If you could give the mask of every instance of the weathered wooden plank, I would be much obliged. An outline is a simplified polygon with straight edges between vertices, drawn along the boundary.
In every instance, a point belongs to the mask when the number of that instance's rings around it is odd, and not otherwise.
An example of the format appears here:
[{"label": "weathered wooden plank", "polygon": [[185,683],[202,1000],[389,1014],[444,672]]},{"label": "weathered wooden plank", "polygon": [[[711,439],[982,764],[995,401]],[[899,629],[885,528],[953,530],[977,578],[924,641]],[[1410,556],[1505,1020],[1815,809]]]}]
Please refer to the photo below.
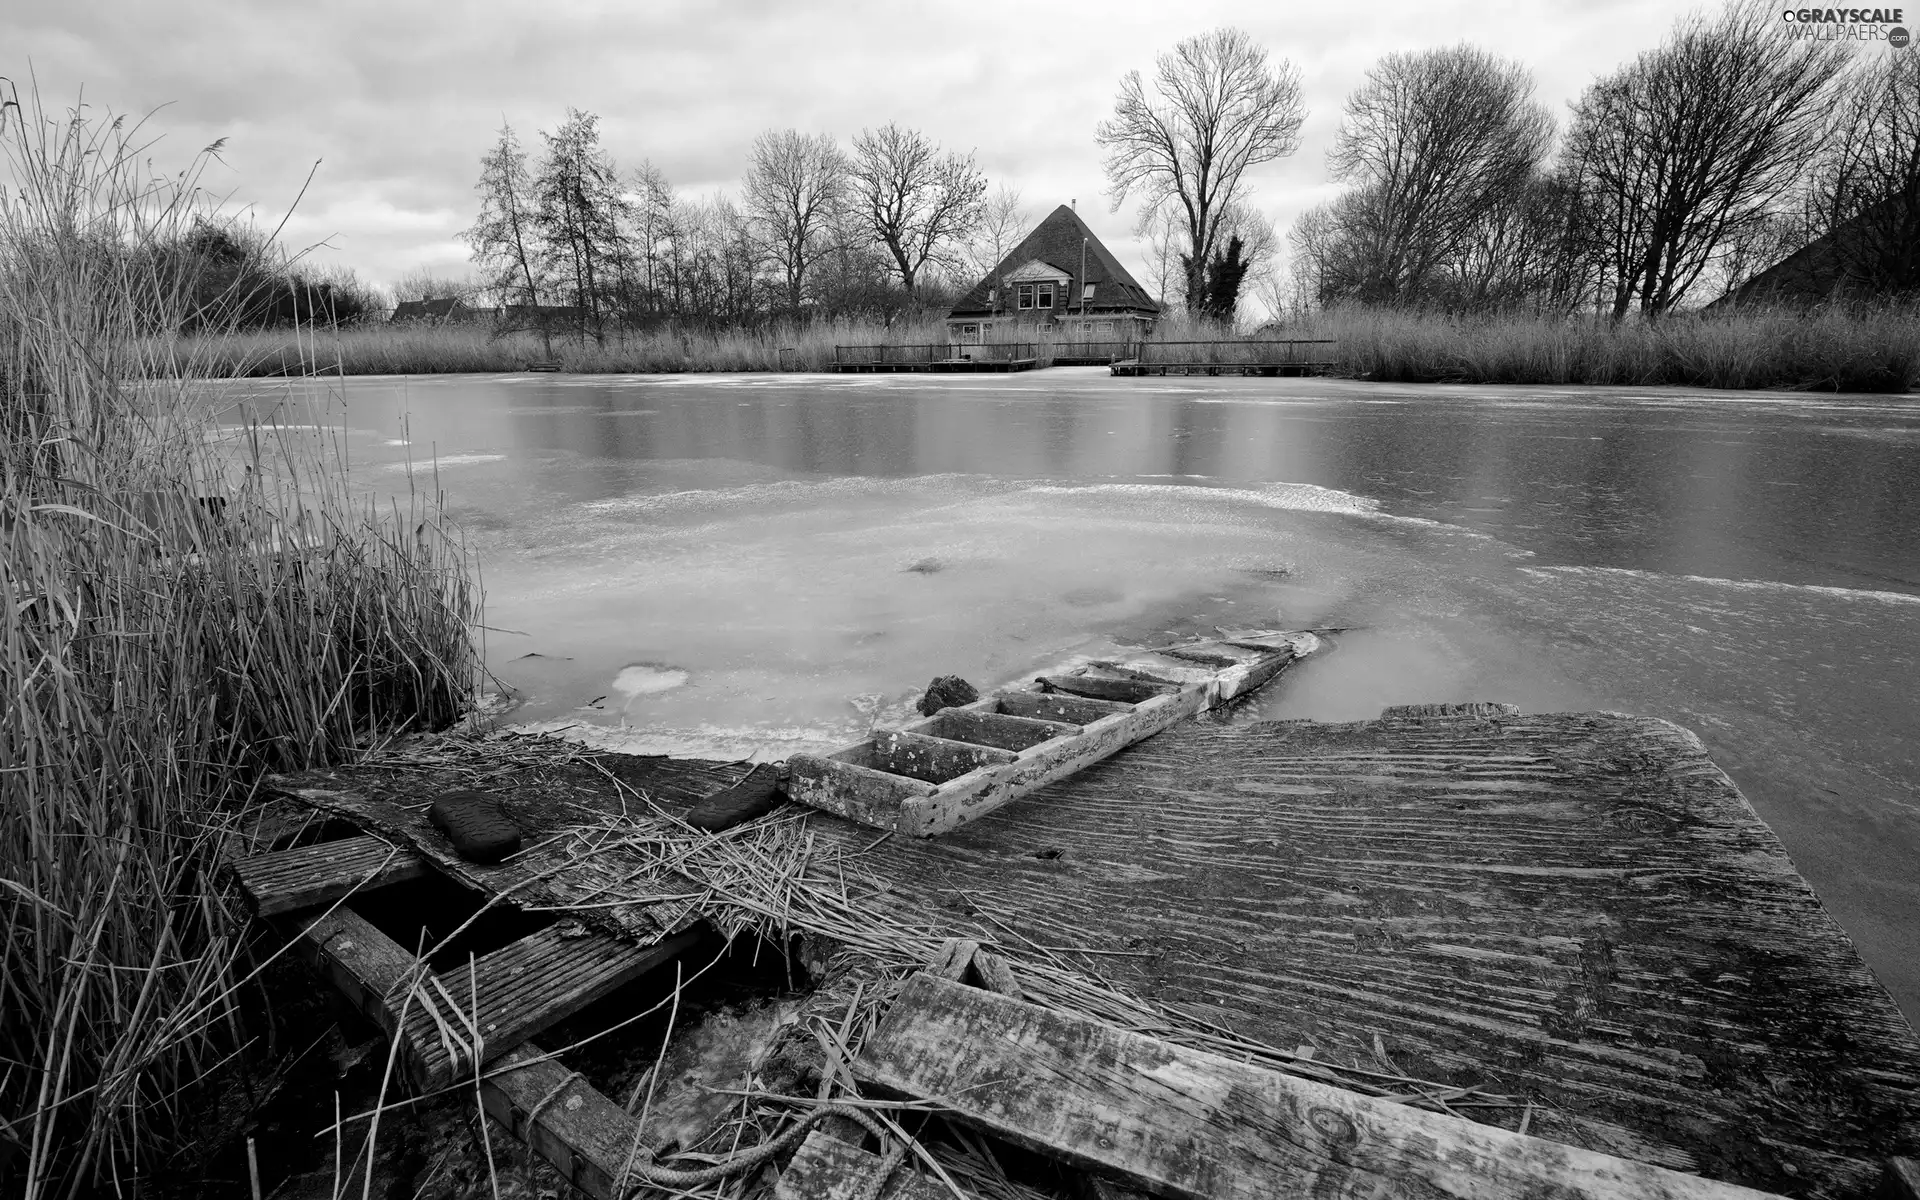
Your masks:
[{"label": "weathered wooden plank", "polygon": [[[882,1157],[840,1140],[820,1130],[810,1132],[782,1174],[774,1192],[775,1200],[875,1200],[874,1181],[886,1164]],[[952,1192],[914,1172],[906,1162],[896,1165],[876,1194],[879,1200],[952,1200]]]},{"label": "weathered wooden plank", "polygon": [[981,816],[1034,789],[1108,757],[1136,741],[1199,711],[1208,699],[1205,690],[1196,689],[1157,696],[1085,726],[1077,736],[1041,743],[1021,752],[1010,766],[955,781],[925,796],[910,800],[901,807],[895,828],[922,837],[940,834]]},{"label": "weathered wooden plank", "polygon": [[407,1019],[410,1043],[420,1048],[413,1071],[415,1082],[425,1090],[436,1089],[472,1073],[471,1052],[438,1036],[436,1016],[462,1031],[470,1023],[482,1038],[481,1059],[487,1063],[592,1002],[673,959],[697,941],[700,935],[689,931],[644,948],[595,931],[564,932],[557,926],[537,932],[441,976],[441,983],[459,1013],[445,1012],[446,1002],[435,988],[417,996]]},{"label": "weathered wooden plank", "polygon": [[381,887],[422,877],[430,871],[426,862],[409,847],[397,846],[374,836],[360,836],[247,857],[231,864],[234,876],[261,916],[267,917],[332,903],[347,895],[365,893]]},{"label": "weathered wooden plank", "polygon": [[1133,704],[1052,693],[1020,690],[998,692],[969,708],[991,706],[990,711],[1028,718],[1065,722],[1083,726],[1116,714],[1131,711]]},{"label": "weathered wooden plank", "polygon": [[801,754],[790,757],[786,790],[791,799],[859,823],[885,829],[894,829],[905,806],[932,793],[935,787],[926,782],[872,768],[861,763]]},{"label": "weathered wooden plank", "polygon": [[876,730],[872,733],[870,766],[879,770],[910,777],[938,785],[987,767],[1001,766],[1015,761],[1015,754],[1006,750],[900,730]]},{"label": "weathered wooden plank", "polygon": [[[637,1122],[578,1075],[546,1057],[537,1047],[524,1043],[495,1062],[479,1083],[483,1108],[513,1134],[543,1156],[571,1183],[601,1200],[617,1200],[624,1190],[616,1184],[640,1133]],[[393,1036],[398,1013],[390,1003],[416,974],[414,956],[350,910],[342,907],[306,932],[299,943],[316,966],[389,1036]],[[403,1059],[419,1054],[418,1048],[402,1043]]]},{"label": "weathered wooden plank", "polygon": [[910,979],[855,1063],[856,1077],[894,1092],[939,1103],[992,1134],[1091,1170],[1108,1173],[1161,1196],[1202,1200],[1257,1200],[1275,1196],[1402,1194],[1482,1200],[1591,1197],[1619,1200],[1757,1200],[1763,1193],[1380,1100],[1166,1043],[921,974]]},{"label": "weathered wooden plank", "polygon": [[963,982],[975,956],[980,949],[980,943],[974,939],[948,938],[941,945],[924,969],[934,975],[956,982]]},{"label": "weathered wooden plank", "polygon": [[903,727],[905,731],[1018,752],[1038,743],[1077,733],[1081,725],[1016,716],[1000,713],[956,707],[943,710],[927,720]]},{"label": "weathered wooden plank", "polygon": [[980,981],[980,986],[991,992],[1016,1000],[1024,1000],[1024,992],[1010,963],[1001,955],[982,950],[974,955],[971,964]]},{"label": "weathered wooden plank", "polygon": [[1233,652],[1217,643],[1201,643],[1190,646],[1177,646],[1156,648],[1149,652],[1158,655],[1217,668],[1229,667],[1252,661],[1258,657],[1260,652],[1236,648]]},{"label": "weathered wooden plank", "polygon": [[1122,677],[1065,674],[1040,676],[1038,681],[1047,689],[1082,697],[1134,704],[1177,692],[1181,686],[1174,683],[1158,683]]},{"label": "weathered wooden plank", "polygon": [[529,1043],[509,1052],[484,1075],[480,1089],[483,1110],[513,1135],[542,1156],[571,1184],[599,1200],[622,1200],[629,1189],[619,1185],[641,1133],[637,1120],[580,1076]]},{"label": "weathered wooden plank", "polygon": [[1920,1162],[1906,1157],[1890,1158],[1887,1165],[1887,1184],[1888,1200],[1920,1200]]}]

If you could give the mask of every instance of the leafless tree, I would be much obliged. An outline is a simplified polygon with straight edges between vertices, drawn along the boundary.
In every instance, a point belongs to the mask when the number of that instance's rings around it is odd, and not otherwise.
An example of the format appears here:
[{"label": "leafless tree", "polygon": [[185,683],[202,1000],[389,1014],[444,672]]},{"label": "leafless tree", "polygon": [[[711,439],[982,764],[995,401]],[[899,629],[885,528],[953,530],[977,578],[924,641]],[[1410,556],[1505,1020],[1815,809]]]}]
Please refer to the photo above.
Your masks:
[{"label": "leafless tree", "polygon": [[1001,185],[982,201],[981,216],[967,245],[966,262],[974,277],[973,282],[988,275],[1010,254],[1028,232],[1029,220],[1019,191]]},{"label": "leafless tree", "polygon": [[[546,281],[531,177],[526,166],[527,156],[510,126],[503,125],[496,143],[482,159],[482,174],[476,186],[481,198],[481,210],[473,226],[462,233],[481,272],[484,287],[494,293],[502,305],[516,302],[537,307]],[[549,332],[542,326],[547,358],[552,358]]]},{"label": "leafless tree", "polygon": [[1715,18],[1697,15],[1682,19],[1665,43],[1591,86],[1577,103],[1566,149],[1568,170],[1576,177],[1611,277],[1612,311],[1617,320],[1637,305],[1642,313],[1654,317],[1678,305],[1739,230],[1766,219],[1794,186],[1825,110],[1827,92],[1848,59],[1840,43],[1781,38],[1776,7],[1761,0],[1734,0]]},{"label": "leafless tree", "polygon": [[930,262],[950,269],[958,266],[966,242],[982,219],[986,182],[970,154],[942,151],[919,132],[890,123],[877,130],[865,130],[855,137],[849,171],[855,209],[873,239],[888,250],[906,293],[914,295],[922,268]]},{"label": "leafless tree", "polygon": [[648,160],[643,160],[628,176],[629,212],[632,223],[633,268],[635,275],[635,308],[647,315],[676,307],[674,298],[668,294],[671,281],[670,265],[675,251],[676,205],[673,190],[663,171]]},{"label": "leafless tree", "polygon": [[1866,294],[1903,295],[1920,291],[1920,56],[1903,51],[1866,60],[1843,80],[1843,100],[1832,108],[1829,129],[1820,142],[1828,149],[1815,166],[1808,199],[1809,233],[1826,234],[1845,288]]},{"label": "leafless tree", "polygon": [[541,132],[547,150],[533,184],[536,223],[545,260],[553,274],[563,281],[569,301],[580,313],[582,339],[589,332],[603,341],[607,309],[626,254],[622,227],[626,223],[628,202],[620,189],[614,164],[600,145],[597,115],[569,108],[567,118],[554,133]]},{"label": "leafless tree", "polygon": [[764,133],[755,141],[743,189],[746,203],[765,252],[782,276],[788,309],[798,310],[804,297],[807,273],[833,249],[833,243],[824,235],[846,195],[847,162],[831,138],[825,135],[805,135],[790,129]]},{"label": "leafless tree", "polygon": [[1341,236],[1350,239],[1356,272],[1351,298],[1367,303],[1396,304],[1421,301],[1442,267],[1461,253],[1491,210],[1515,201],[1547,153],[1553,133],[1552,117],[1533,97],[1533,81],[1525,67],[1465,44],[1451,48],[1385,55],[1368,73],[1366,82],[1351,95],[1329,160],[1334,176],[1365,192],[1364,200],[1343,207]]},{"label": "leafless tree", "polygon": [[1104,165],[1114,209],[1137,191],[1150,211],[1172,206],[1184,226],[1184,299],[1195,312],[1204,297],[1206,263],[1223,241],[1221,223],[1226,212],[1240,199],[1247,169],[1294,153],[1305,114],[1297,71],[1284,59],[1270,69],[1268,54],[1239,29],[1225,28],[1184,40],[1159,58],[1151,95],[1137,70],[1123,77],[1112,118],[1100,123],[1095,137],[1107,153]]},{"label": "leafless tree", "polygon": [[472,279],[451,277],[427,267],[419,267],[403,273],[394,283],[392,289],[394,301],[401,302],[453,298],[465,300],[476,293],[476,284]]}]

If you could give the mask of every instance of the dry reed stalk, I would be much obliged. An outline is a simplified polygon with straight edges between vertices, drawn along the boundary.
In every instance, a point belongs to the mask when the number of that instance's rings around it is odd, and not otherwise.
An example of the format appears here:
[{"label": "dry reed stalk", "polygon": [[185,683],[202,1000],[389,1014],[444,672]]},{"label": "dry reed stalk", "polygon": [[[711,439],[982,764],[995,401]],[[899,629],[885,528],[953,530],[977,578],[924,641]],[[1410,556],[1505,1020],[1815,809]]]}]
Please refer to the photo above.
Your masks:
[{"label": "dry reed stalk", "polygon": [[477,662],[468,629],[478,607],[464,550],[423,495],[378,512],[348,489],[337,447],[253,423],[243,443],[223,449],[206,436],[221,397],[209,386],[210,346],[159,335],[184,323],[196,282],[175,255],[205,212],[195,187],[198,164],[176,178],[151,175],[139,126],[80,114],[48,115],[36,97],[9,96],[0,117],[0,673],[7,691],[0,731],[0,1058],[0,1192],[37,1198],[124,1184],[149,1172],[194,1136],[193,1104],[263,1031],[240,1003],[246,955],[244,914],[217,879],[218,855],[259,773],[330,762],[398,729],[447,723],[472,694]]}]

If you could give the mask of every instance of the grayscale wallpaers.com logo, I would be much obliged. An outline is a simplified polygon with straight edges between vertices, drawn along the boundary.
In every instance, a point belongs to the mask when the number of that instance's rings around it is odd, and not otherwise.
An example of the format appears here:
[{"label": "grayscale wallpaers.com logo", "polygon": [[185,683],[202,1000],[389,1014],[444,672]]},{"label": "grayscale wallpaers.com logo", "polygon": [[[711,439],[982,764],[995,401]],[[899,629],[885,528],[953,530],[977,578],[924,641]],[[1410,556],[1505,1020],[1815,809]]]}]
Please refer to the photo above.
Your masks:
[{"label": "grayscale wallpaers.com logo", "polygon": [[1906,48],[1910,41],[1909,31],[1902,26],[1905,11],[1900,8],[1803,8],[1783,10],[1782,17],[1790,38],[1825,41],[1885,41],[1895,48]]}]

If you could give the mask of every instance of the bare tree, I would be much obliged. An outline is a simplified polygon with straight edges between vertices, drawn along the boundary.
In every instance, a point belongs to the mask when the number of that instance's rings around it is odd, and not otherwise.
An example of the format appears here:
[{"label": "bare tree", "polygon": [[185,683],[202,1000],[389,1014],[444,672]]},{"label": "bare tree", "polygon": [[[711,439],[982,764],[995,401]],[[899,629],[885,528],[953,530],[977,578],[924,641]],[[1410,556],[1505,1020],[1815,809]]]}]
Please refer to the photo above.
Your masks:
[{"label": "bare tree", "polygon": [[921,133],[890,123],[877,130],[864,130],[855,137],[849,171],[856,210],[873,239],[888,250],[906,293],[914,295],[921,270],[928,262],[951,268],[958,266],[965,243],[982,219],[986,182],[971,154],[943,153]]},{"label": "bare tree", "polygon": [[1780,38],[1775,9],[1759,0],[1735,0],[1715,19],[1697,15],[1681,20],[1667,42],[1590,87],[1577,104],[1566,150],[1611,273],[1613,316],[1621,318],[1637,303],[1644,315],[1656,316],[1676,306],[1740,229],[1767,218],[1795,183],[1824,112],[1826,92],[1848,59],[1840,43]]},{"label": "bare tree", "polygon": [[596,115],[569,108],[567,118],[555,133],[542,133],[547,152],[532,186],[543,250],[553,272],[564,281],[570,299],[581,315],[581,335],[589,332],[604,340],[607,292],[617,279],[624,250],[621,228],[627,209],[612,162],[600,146]]},{"label": "bare tree", "polygon": [[[541,257],[532,183],[526,164],[526,155],[510,126],[503,125],[496,143],[483,158],[481,178],[475,186],[481,197],[481,210],[473,226],[462,233],[481,272],[485,287],[494,292],[503,306],[517,300],[532,308],[538,306],[546,271]],[[546,356],[552,358],[550,334],[542,327]]]},{"label": "bare tree", "polygon": [[1351,297],[1365,303],[1392,304],[1421,300],[1441,267],[1461,252],[1491,209],[1514,202],[1547,153],[1554,129],[1550,113],[1533,99],[1534,82],[1524,67],[1466,44],[1451,48],[1387,55],[1368,71],[1366,82],[1351,95],[1329,161],[1333,174],[1367,193],[1364,202],[1348,205],[1342,215],[1359,223],[1345,227],[1359,272]]},{"label": "bare tree", "polygon": [[671,277],[670,265],[675,249],[675,200],[672,187],[662,170],[647,160],[643,160],[630,174],[627,185],[630,195],[629,211],[633,225],[632,235],[638,308],[645,313],[656,313],[677,305],[664,294]]},{"label": "bare tree", "polygon": [[825,233],[846,195],[846,161],[830,136],[804,135],[792,129],[763,133],[754,143],[743,189],[747,205],[766,253],[783,276],[788,308],[796,311],[803,301],[806,276],[811,268],[834,249]]},{"label": "bare tree", "polygon": [[1011,253],[1028,232],[1029,218],[1018,190],[1002,185],[982,200],[981,215],[966,248],[966,265],[970,267],[975,280],[987,276]]},{"label": "bare tree", "polygon": [[1099,124],[1095,138],[1107,152],[1104,166],[1115,210],[1136,190],[1150,211],[1172,206],[1184,223],[1184,295],[1190,310],[1204,301],[1206,263],[1222,241],[1221,218],[1240,196],[1247,169],[1294,153],[1305,114],[1297,71],[1285,59],[1269,70],[1268,54],[1239,29],[1225,28],[1184,40],[1159,57],[1152,96],[1136,70],[1123,77],[1112,118]]},{"label": "bare tree", "polygon": [[1870,294],[1899,295],[1920,291],[1920,58],[1909,52],[1882,56],[1861,64],[1845,81],[1845,99],[1833,109],[1828,133],[1820,140],[1827,149],[1814,171],[1808,206],[1813,233],[1825,234],[1843,286]]}]

